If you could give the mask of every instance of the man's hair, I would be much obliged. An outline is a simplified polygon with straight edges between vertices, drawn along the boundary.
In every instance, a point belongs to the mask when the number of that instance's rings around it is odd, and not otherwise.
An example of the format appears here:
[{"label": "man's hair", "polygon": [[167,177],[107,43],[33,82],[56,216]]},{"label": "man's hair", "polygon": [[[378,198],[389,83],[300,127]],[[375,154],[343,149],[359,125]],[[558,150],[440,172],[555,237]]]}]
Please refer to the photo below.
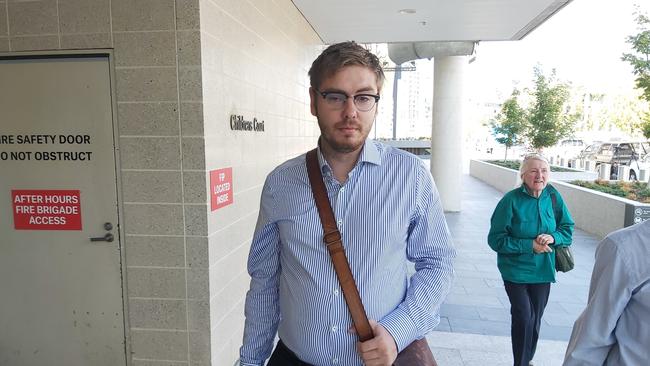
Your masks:
[{"label": "man's hair", "polygon": [[378,57],[365,48],[353,41],[349,41],[331,45],[324,50],[314,61],[308,73],[310,80],[311,87],[318,90],[324,79],[331,76],[344,67],[354,65],[367,67],[376,74],[378,88],[380,91],[385,77]]}]

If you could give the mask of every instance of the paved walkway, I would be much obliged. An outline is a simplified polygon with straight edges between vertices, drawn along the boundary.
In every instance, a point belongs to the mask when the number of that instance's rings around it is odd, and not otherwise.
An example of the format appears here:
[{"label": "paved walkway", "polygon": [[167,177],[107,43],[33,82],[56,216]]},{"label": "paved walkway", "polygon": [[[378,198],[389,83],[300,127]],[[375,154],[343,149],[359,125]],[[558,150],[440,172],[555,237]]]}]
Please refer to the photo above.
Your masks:
[{"label": "paved walkway", "polygon": [[[509,302],[496,263],[496,255],[487,244],[490,217],[502,193],[474,177],[463,175],[462,212],[446,214],[447,219],[458,254],[455,264],[456,278],[451,292],[441,309],[441,322],[435,332],[429,336],[430,344],[441,366],[470,365],[512,365],[510,338],[510,325]],[[576,268],[570,272],[558,274],[557,282],[552,285],[549,302],[544,315],[539,344],[535,360],[537,365],[561,365],[565,349],[574,322],[586,304],[595,248],[600,239],[576,229],[572,246],[576,260]]]}]

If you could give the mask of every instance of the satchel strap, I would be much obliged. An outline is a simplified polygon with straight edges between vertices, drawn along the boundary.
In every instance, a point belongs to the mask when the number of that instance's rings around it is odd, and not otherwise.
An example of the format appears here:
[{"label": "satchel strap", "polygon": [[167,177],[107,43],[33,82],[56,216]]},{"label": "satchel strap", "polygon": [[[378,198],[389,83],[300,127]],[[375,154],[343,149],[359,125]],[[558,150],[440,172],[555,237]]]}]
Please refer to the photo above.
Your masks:
[{"label": "satchel strap", "polygon": [[323,239],[329,253],[347,305],[360,341],[364,342],[375,337],[374,336],[366,314],[344,250],[341,235],[336,224],[333,212],[326,190],[317,156],[317,150],[313,149],[307,153],[306,158],[307,169],[311,187],[318,211],[323,229],[324,235]]},{"label": "satchel strap", "polygon": [[551,200],[552,204],[552,207],[556,224],[558,223],[558,210],[557,199],[555,193],[551,192],[550,195]]}]

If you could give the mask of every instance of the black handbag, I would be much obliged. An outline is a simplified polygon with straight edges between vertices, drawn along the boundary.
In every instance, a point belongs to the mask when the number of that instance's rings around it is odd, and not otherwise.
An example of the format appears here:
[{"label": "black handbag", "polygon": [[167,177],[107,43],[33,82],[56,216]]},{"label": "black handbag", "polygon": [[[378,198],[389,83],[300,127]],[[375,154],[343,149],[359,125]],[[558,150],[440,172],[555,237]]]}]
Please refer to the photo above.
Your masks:
[{"label": "black handbag", "polygon": [[[568,246],[560,245],[555,246],[555,267],[556,271],[563,272],[567,272],[573,269],[575,265],[574,258],[573,254],[571,250]],[[551,192],[551,199],[555,218],[557,223],[557,200],[555,194]]]}]

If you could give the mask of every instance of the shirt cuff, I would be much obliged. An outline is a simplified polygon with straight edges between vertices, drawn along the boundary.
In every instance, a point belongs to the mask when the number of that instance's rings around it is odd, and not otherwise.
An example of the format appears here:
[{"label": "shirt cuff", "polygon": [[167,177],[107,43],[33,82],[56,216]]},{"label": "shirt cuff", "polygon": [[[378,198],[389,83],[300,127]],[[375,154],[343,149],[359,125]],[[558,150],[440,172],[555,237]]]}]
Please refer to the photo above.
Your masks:
[{"label": "shirt cuff", "polygon": [[392,336],[396,344],[398,353],[404,349],[414,341],[422,337],[416,325],[413,321],[408,313],[400,307],[399,307],[386,316],[379,322]]}]

